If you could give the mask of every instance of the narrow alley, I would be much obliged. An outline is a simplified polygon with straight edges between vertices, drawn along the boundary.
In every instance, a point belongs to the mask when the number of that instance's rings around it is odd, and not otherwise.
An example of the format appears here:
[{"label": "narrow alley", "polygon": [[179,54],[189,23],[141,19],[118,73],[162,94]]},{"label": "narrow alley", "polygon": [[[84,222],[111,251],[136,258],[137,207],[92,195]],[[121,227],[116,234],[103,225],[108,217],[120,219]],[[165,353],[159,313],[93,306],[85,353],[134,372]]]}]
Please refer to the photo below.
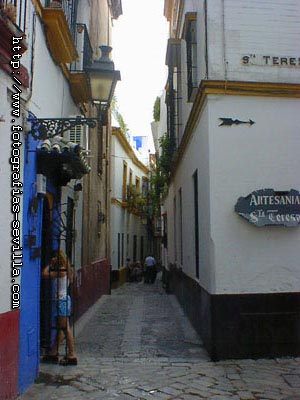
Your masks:
[{"label": "narrow alley", "polygon": [[262,360],[237,360],[218,362],[211,362],[201,344],[201,340],[188,321],[174,295],[166,294],[162,287],[161,280],[159,276],[154,285],[146,285],[141,282],[135,283],[128,283],[112,291],[111,295],[104,296],[77,322],[75,331],[78,366],[64,366],[41,363],[39,378],[29,391],[19,397],[20,400],[50,400],[59,399],[110,400],[115,399],[126,400],[141,399],[166,400],[170,399],[185,400],[199,399],[222,400],[230,399],[289,400],[300,400],[300,358],[290,358]]}]

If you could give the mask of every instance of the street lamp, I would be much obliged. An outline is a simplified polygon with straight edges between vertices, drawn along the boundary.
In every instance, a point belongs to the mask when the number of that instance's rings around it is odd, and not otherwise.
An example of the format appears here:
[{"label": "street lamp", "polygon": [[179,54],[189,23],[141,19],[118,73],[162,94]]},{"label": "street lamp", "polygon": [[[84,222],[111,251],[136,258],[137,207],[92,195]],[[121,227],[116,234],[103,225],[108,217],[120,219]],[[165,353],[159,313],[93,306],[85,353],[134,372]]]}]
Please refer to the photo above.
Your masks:
[{"label": "street lamp", "polygon": [[99,47],[101,51],[101,55],[100,59],[95,61],[92,65],[86,68],[85,70],[89,77],[92,103],[102,105],[107,109],[110,105],[114,92],[117,81],[121,79],[120,71],[114,69],[114,64],[109,55],[112,49],[110,46],[103,45]]},{"label": "street lamp", "polygon": [[103,120],[102,112],[106,112],[111,102],[113,96],[117,81],[121,79],[120,72],[121,71],[115,70],[113,61],[110,59],[109,55],[112,49],[110,46],[101,45],[103,46],[99,46],[101,50],[101,55],[100,59],[95,61],[91,66],[85,68],[90,84],[91,99],[93,103],[97,108],[97,118],[84,118],[80,117],[66,118],[36,118],[31,116],[27,119],[31,124],[31,128],[28,133],[32,134],[33,138],[42,140],[52,138],[56,136],[61,136],[66,131],[78,125],[87,125],[93,128],[98,122],[98,130],[100,131],[100,125],[106,120]]}]

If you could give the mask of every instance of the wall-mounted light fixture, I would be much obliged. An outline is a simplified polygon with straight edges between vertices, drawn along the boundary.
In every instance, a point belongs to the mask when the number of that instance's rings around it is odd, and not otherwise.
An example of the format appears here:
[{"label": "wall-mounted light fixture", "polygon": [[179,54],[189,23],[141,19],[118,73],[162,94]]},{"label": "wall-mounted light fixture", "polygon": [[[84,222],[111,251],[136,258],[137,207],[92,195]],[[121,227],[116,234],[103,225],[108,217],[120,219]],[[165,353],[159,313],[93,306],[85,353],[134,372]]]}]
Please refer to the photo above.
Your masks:
[{"label": "wall-mounted light fixture", "polygon": [[120,72],[121,71],[115,70],[113,61],[110,58],[110,53],[112,49],[110,46],[103,45],[99,47],[101,51],[101,57],[97,60],[90,66],[88,66],[85,70],[89,76],[92,102],[95,104],[98,104],[105,105],[107,109],[110,105],[115,89],[117,81],[121,79]]},{"label": "wall-mounted light fixture", "polygon": [[100,46],[101,52],[101,58],[85,69],[89,79],[90,85],[90,94],[91,100],[97,107],[97,118],[84,118],[80,117],[66,118],[36,118],[31,116],[27,119],[31,124],[31,128],[28,133],[32,135],[36,139],[43,140],[57,136],[61,136],[66,131],[79,125],[87,125],[94,128],[98,122],[98,127],[102,122],[102,112],[107,110],[109,107],[113,96],[117,81],[121,79],[120,75],[120,71],[115,70],[113,61],[110,59],[109,55],[112,49],[110,46]]}]

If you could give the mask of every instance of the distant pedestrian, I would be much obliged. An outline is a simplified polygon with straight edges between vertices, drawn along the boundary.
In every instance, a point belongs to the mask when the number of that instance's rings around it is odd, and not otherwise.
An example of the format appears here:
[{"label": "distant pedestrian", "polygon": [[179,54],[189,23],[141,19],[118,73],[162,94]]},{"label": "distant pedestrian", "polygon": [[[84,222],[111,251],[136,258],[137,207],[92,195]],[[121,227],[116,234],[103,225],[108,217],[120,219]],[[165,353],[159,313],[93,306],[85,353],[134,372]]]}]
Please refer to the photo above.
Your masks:
[{"label": "distant pedestrian", "polygon": [[129,282],[138,282],[142,280],[142,267],[140,261],[138,261],[131,263],[129,266]]},{"label": "distant pedestrian", "polygon": [[75,353],[74,337],[70,328],[68,317],[71,315],[71,299],[68,293],[68,287],[72,280],[72,272],[70,263],[65,253],[60,249],[51,260],[49,265],[44,268],[42,272],[42,278],[50,278],[52,282],[52,300],[54,307],[53,307],[56,319],[56,327],[57,331],[55,340],[51,352],[43,357],[44,361],[56,363],[58,362],[58,351],[64,335],[65,335],[67,343],[68,351],[67,355],[60,360],[60,365],[77,365],[77,359]]},{"label": "distant pedestrian", "polygon": [[153,284],[155,282],[157,273],[156,266],[156,261],[153,255],[150,255],[145,258],[145,274],[144,283],[151,283]]}]

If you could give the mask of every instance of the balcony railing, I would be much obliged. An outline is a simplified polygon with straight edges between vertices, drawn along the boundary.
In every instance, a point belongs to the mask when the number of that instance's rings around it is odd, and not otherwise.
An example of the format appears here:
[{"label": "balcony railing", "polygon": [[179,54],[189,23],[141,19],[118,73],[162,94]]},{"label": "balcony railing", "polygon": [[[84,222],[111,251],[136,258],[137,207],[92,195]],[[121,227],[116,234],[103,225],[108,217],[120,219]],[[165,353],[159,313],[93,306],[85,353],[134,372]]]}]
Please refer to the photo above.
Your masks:
[{"label": "balcony railing", "polygon": [[0,0],[0,13],[3,15],[7,16],[13,23],[19,27],[21,31],[25,32],[26,26],[26,16],[27,4],[27,0]]},{"label": "balcony railing", "polygon": [[74,39],[76,35],[76,28],[77,8],[78,0],[46,0],[46,4],[45,6],[49,8],[62,8],[64,12],[71,33]]},{"label": "balcony railing", "polygon": [[42,8],[41,13],[42,21],[46,28],[47,43],[55,63],[59,65],[64,64],[70,64],[78,58],[78,55],[75,43],[76,29],[76,13],[78,0],[45,0],[45,7]]},{"label": "balcony railing", "polygon": [[76,23],[76,29],[75,42],[78,54],[79,54],[79,59],[73,62],[70,66],[70,72],[84,72],[85,68],[91,65],[93,60],[93,50],[91,45],[89,36],[86,25],[81,23]]}]

